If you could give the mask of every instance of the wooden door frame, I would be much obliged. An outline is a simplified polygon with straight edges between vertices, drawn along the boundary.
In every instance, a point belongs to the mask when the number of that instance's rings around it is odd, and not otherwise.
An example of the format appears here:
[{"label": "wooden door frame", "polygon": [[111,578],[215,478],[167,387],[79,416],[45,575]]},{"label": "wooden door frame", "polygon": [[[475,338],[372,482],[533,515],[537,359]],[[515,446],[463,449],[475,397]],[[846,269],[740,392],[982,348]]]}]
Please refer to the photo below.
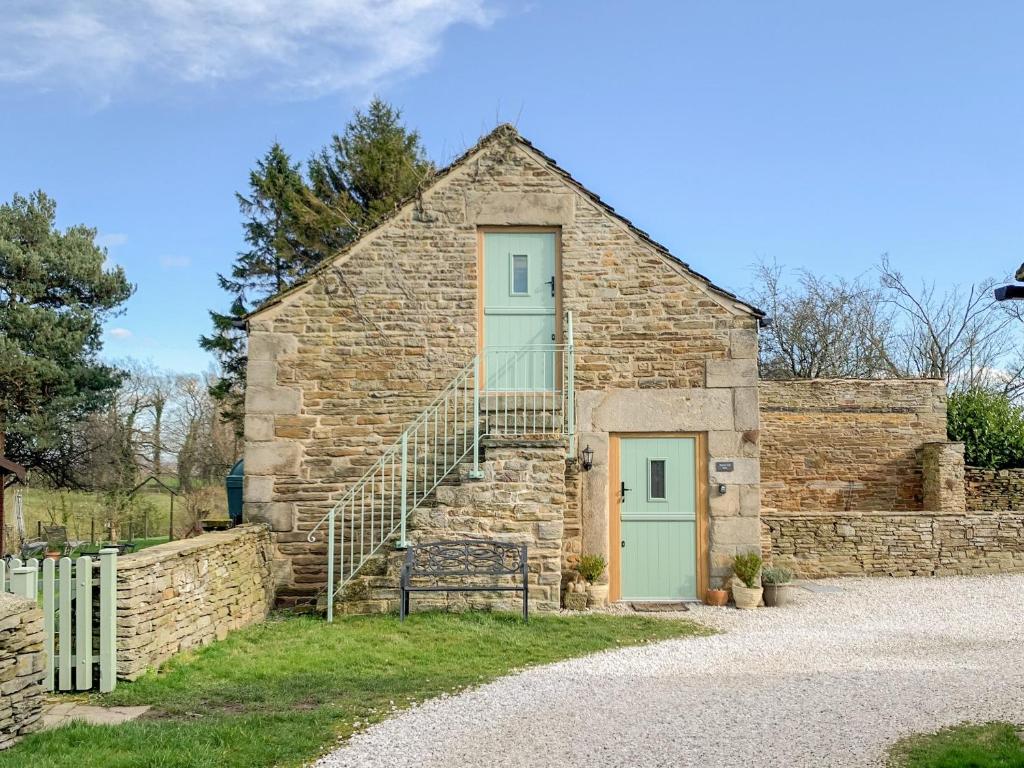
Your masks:
[{"label": "wooden door frame", "polygon": [[707,436],[705,432],[609,432],[608,471],[609,483],[608,492],[609,568],[609,597],[612,603],[621,599],[621,516],[619,492],[621,465],[621,440],[636,438],[690,438],[695,440],[695,522],[697,594],[698,601],[706,593],[709,581],[708,509],[709,505],[708,483]]},{"label": "wooden door frame", "polygon": [[485,308],[484,285],[484,252],[485,234],[498,233],[555,234],[555,275],[556,279],[555,294],[555,326],[556,344],[561,343],[563,331],[562,324],[562,228],[558,226],[540,226],[512,225],[506,226],[486,225],[477,227],[477,253],[476,257],[477,279],[477,353],[482,354],[484,350],[484,312]]}]

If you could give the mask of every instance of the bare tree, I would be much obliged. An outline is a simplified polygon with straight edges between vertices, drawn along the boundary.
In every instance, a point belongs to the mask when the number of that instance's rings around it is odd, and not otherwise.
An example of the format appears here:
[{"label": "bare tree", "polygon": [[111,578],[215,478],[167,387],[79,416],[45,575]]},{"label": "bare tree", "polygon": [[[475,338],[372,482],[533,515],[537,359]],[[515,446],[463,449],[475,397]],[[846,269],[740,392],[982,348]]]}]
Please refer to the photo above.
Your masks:
[{"label": "bare tree", "polygon": [[178,375],[175,380],[173,416],[168,425],[169,435],[176,449],[179,484],[184,490],[192,487],[194,481],[209,482],[222,478],[236,458],[240,450],[240,442],[232,425],[222,418],[219,405],[210,394],[210,389],[216,378],[211,374],[202,375]]},{"label": "bare tree", "polygon": [[997,281],[989,279],[965,286],[958,285],[940,292],[934,282],[922,281],[917,289],[912,288],[902,273],[894,268],[887,255],[882,257],[878,270],[886,304],[894,310],[899,324],[886,350],[892,366],[900,375],[944,379],[952,391],[978,387],[999,388],[1010,394],[1017,394],[1024,385],[1021,376],[1024,364],[1019,358],[1021,322],[1016,309],[994,301],[992,290]]},{"label": "bare tree", "polygon": [[755,302],[768,313],[772,323],[761,333],[761,367],[764,378],[817,378],[884,377],[896,375],[885,352],[894,331],[891,314],[883,303],[881,291],[861,278],[854,280],[821,277],[805,270],[797,271],[794,283],[785,282],[783,269],[776,263],[760,262],[755,271],[757,283],[751,292]]}]

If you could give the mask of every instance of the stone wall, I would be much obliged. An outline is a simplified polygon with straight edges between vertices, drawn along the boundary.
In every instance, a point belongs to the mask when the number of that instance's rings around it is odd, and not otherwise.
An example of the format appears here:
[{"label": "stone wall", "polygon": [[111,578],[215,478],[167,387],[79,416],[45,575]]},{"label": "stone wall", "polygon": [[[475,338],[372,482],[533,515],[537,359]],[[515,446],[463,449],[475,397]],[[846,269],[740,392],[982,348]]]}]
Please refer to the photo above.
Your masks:
[{"label": "stone wall", "polygon": [[[486,439],[480,468],[484,477],[470,480],[471,460],[465,460],[458,470],[458,479],[438,486],[435,503],[419,508],[409,519],[408,536],[410,543],[480,538],[528,544],[530,611],[558,611],[560,604],[567,494],[564,440],[541,441],[537,440]],[[372,558],[339,598],[338,610],[350,613],[376,613],[398,610],[399,569],[406,553],[391,551],[386,557]],[[521,595],[507,592],[451,593],[415,594],[410,602],[412,610],[466,608],[519,611]],[[477,580],[458,578],[460,584],[492,584],[495,577],[484,577]],[[519,583],[519,578],[508,578],[506,584]]]},{"label": "stone wall", "polygon": [[[618,218],[508,128],[499,129],[424,192],[417,204],[405,207],[294,292],[250,318],[244,493],[247,519],[269,522],[277,548],[287,563],[278,594],[284,604],[304,601],[325,583],[325,542],[307,543],[306,534],[344,492],[476,353],[478,334],[478,228],[514,224],[556,228],[560,235],[560,309],[574,312],[577,386],[580,391],[629,393],[618,400],[656,390],[673,393],[678,404],[699,400],[708,380],[718,388],[713,400],[725,409],[728,425],[711,427],[729,438],[719,443],[724,456],[736,456],[741,444],[734,429],[732,387],[721,382],[743,379],[735,399],[756,431],[756,318],[748,308],[715,289]],[[607,523],[602,524],[606,539],[584,542],[591,551],[607,552]],[[750,479],[756,486],[756,455]]]},{"label": "stone wall", "polygon": [[1024,571],[1024,512],[835,512],[762,514],[762,524],[770,538],[771,551],[764,554],[775,564],[790,568],[803,577],[883,575],[894,576],[1002,573]]},{"label": "stone wall", "polygon": [[207,533],[197,537],[163,544],[119,558],[117,577],[117,667],[119,679],[135,680],[149,668],[158,666],[178,652],[224,638],[229,632],[264,620],[275,601],[270,567],[271,551],[268,529],[262,525],[244,525],[227,531]]},{"label": "stone wall", "polygon": [[761,501],[765,508],[789,511],[914,510],[923,508],[922,447],[925,443],[946,441],[946,399],[944,382],[935,380],[820,380],[764,381],[759,384],[761,437]]},{"label": "stone wall", "polygon": [[923,503],[924,509],[942,512],[964,512],[966,508],[965,487],[964,444],[960,442],[933,442],[922,445]]},{"label": "stone wall", "polygon": [[966,467],[965,472],[966,505],[968,510],[980,511],[1024,510],[1024,468],[993,470],[974,467]]},{"label": "stone wall", "polygon": [[26,735],[38,729],[41,724],[41,715],[46,693],[44,686],[46,660],[44,646],[43,614],[35,602],[7,593],[0,593],[0,749],[7,749]]}]

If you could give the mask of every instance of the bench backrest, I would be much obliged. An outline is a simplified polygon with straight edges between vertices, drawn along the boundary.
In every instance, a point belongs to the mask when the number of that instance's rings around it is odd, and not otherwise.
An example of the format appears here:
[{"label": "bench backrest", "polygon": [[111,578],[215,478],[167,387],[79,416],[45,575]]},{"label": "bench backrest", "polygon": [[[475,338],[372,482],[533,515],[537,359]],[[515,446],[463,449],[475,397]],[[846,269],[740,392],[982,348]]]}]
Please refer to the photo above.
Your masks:
[{"label": "bench backrest", "polygon": [[523,574],[527,561],[527,548],[525,544],[483,540],[460,540],[411,545],[406,554],[406,569],[410,576],[428,576],[519,575]]}]

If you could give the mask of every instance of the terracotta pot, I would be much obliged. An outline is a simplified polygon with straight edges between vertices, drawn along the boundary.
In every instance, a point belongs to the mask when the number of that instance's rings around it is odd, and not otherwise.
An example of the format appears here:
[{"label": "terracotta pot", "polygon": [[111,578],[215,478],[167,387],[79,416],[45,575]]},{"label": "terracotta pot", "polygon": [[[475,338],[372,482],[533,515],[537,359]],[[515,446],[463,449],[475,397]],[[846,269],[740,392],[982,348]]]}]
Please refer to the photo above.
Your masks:
[{"label": "terracotta pot", "polygon": [[737,608],[747,610],[757,608],[762,598],[763,589],[760,587],[751,588],[744,586],[734,584],[732,589],[734,602]]},{"label": "terracotta pot", "polygon": [[587,588],[587,606],[593,608],[601,608],[607,606],[609,597],[609,585],[605,584],[589,584]]},{"label": "terracotta pot", "polygon": [[790,603],[791,597],[791,584],[787,583],[783,584],[768,584],[764,585],[764,592],[763,599],[766,607],[784,607]]},{"label": "terracotta pot", "polygon": [[728,601],[728,591],[724,589],[707,589],[705,596],[705,603],[710,606],[722,607],[726,605]]},{"label": "terracotta pot", "polygon": [[45,554],[45,558],[51,560],[55,561],[60,559],[61,555],[59,551],[47,551]]}]

